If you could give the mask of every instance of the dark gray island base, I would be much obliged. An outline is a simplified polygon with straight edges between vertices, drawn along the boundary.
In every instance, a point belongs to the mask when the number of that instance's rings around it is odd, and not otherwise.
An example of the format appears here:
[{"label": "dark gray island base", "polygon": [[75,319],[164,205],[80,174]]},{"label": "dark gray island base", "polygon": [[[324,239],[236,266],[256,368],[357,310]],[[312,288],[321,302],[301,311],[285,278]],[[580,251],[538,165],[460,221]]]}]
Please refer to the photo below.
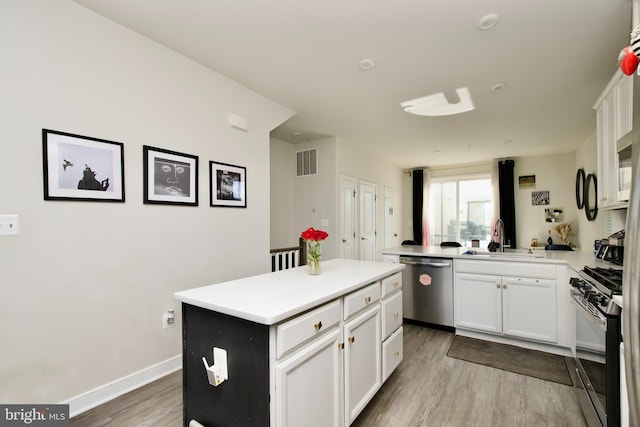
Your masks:
[{"label": "dark gray island base", "polygon": [[[206,426],[270,426],[269,387],[269,330],[268,326],[187,304],[182,303],[183,337],[183,425],[187,427],[192,419]],[[227,349],[229,379],[216,387],[209,384],[202,357],[206,357],[208,364],[213,365],[212,347]]]}]

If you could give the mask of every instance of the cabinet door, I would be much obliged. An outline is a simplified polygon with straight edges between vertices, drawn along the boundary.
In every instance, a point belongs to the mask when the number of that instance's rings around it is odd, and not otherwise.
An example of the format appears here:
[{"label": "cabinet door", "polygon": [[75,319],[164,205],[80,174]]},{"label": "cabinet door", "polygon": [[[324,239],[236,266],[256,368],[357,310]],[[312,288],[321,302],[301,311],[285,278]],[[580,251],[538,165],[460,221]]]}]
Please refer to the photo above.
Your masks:
[{"label": "cabinet door", "polygon": [[454,306],[456,327],[498,333],[502,332],[501,284],[500,276],[467,274],[459,273],[456,274],[455,291],[455,302]]},{"label": "cabinet door", "polygon": [[379,304],[345,324],[344,330],[345,350],[344,354],[345,396],[345,425],[350,425],[381,386],[381,329],[380,306]]},{"label": "cabinet door", "polygon": [[342,425],[342,401],[343,396],[342,391],[343,382],[342,369],[341,330],[337,329],[317,339],[277,364],[275,370],[275,395],[276,425],[282,427],[314,426],[319,427],[333,426],[337,427]]},{"label": "cabinet door", "polygon": [[632,115],[633,103],[633,77],[629,76],[621,75],[614,87],[614,92],[615,106],[614,110],[615,122],[615,139],[616,141],[624,136],[632,130],[632,123],[633,119]]},{"label": "cabinet door", "polygon": [[540,279],[503,278],[503,331],[505,335],[555,343],[557,339],[556,281]]}]

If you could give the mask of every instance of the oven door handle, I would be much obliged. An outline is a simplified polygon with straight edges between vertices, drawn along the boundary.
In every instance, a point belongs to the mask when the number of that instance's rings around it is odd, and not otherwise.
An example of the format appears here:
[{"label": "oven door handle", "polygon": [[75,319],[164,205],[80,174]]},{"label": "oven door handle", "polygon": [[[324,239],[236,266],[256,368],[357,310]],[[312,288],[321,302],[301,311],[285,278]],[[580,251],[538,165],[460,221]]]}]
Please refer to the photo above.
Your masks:
[{"label": "oven door handle", "polygon": [[574,305],[582,310],[583,313],[596,324],[600,326],[602,329],[606,331],[606,320],[601,319],[593,314],[588,309],[583,306],[574,298],[573,294],[571,294],[571,299]]}]

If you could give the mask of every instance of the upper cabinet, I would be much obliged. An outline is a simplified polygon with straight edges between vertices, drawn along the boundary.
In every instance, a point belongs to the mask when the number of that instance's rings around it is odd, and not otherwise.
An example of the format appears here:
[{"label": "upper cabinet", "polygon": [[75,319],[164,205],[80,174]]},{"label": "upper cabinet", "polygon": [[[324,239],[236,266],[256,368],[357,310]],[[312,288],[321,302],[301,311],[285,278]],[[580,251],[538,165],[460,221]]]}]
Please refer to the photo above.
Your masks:
[{"label": "upper cabinet", "polygon": [[618,141],[628,135],[632,128],[632,120],[633,77],[625,75],[618,69],[600,97],[594,106],[597,112],[597,150],[598,206],[605,208],[614,208],[626,205],[618,200],[619,180],[618,150],[617,149]]}]

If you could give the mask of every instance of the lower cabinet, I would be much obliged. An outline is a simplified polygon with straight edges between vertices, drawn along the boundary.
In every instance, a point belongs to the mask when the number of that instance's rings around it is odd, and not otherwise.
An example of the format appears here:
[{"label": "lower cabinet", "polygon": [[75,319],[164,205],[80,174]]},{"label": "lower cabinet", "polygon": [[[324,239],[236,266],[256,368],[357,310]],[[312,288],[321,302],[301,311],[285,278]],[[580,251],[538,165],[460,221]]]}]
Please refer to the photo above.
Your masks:
[{"label": "lower cabinet", "polygon": [[284,361],[276,365],[275,383],[276,391],[276,418],[282,427],[290,427],[305,426],[316,427],[341,426],[343,421],[342,413],[343,387],[342,364],[342,334],[340,329],[336,327],[333,331],[320,338]]},{"label": "lower cabinet", "polygon": [[378,303],[377,305],[346,323],[344,328],[345,338],[344,359],[345,387],[345,401],[346,405],[345,416],[345,425],[350,425],[382,385],[381,364],[381,334],[380,307]]},{"label": "lower cabinet", "polygon": [[[378,391],[384,382],[402,360],[402,307],[401,278],[399,274],[391,277],[389,281],[377,282],[277,326],[275,337],[276,358],[275,367],[275,416],[272,420],[272,425],[285,427],[310,426],[349,426]],[[338,303],[343,310],[335,310]]]},{"label": "lower cabinet", "polygon": [[[455,306],[456,327],[550,343],[557,343],[557,280],[546,278],[534,278],[457,272],[455,286]],[[549,277],[552,273],[550,269],[547,273],[542,270]],[[522,271],[527,271],[521,266]]]}]

